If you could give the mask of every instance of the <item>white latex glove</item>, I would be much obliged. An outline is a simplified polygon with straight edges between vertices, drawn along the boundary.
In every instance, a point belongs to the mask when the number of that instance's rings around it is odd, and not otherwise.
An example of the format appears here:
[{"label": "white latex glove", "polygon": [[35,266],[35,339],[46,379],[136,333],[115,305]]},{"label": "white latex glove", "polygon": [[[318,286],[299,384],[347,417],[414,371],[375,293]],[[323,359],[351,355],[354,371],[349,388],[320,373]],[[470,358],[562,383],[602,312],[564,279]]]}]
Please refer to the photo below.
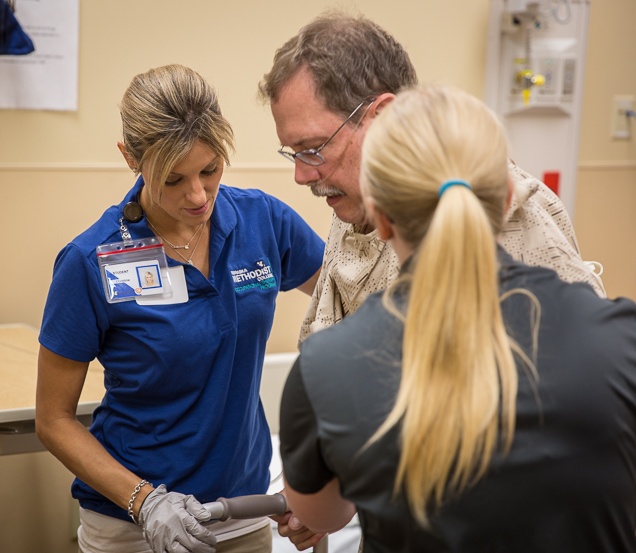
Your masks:
[{"label": "white latex glove", "polygon": [[168,492],[166,486],[162,484],[150,493],[145,499],[140,510],[138,518],[143,530],[143,534],[154,553],[172,552],[177,553],[215,553],[216,538],[212,532],[200,524],[211,519],[211,513],[198,502],[194,496],[186,495],[176,492]]}]

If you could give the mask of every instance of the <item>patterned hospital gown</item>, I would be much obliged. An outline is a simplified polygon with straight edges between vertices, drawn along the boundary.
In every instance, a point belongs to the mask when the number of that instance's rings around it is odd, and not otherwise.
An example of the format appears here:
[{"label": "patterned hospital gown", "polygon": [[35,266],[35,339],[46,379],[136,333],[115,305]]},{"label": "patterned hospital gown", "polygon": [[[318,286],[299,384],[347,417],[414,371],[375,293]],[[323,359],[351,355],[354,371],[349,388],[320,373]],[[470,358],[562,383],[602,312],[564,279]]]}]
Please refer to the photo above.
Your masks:
[{"label": "patterned hospital gown", "polygon": [[[355,225],[342,222],[334,215],[326,246],[321,273],[300,331],[299,344],[310,334],[335,323],[357,310],[369,295],[385,288],[396,279],[399,272],[398,258],[390,245],[379,238],[377,230],[364,235]],[[600,296],[606,296],[602,282],[593,265],[582,260],[571,221],[560,199],[543,183],[510,161],[509,168],[515,187],[515,192],[499,242],[513,257],[530,265],[546,266],[556,271],[562,279],[568,282],[588,282]]]}]

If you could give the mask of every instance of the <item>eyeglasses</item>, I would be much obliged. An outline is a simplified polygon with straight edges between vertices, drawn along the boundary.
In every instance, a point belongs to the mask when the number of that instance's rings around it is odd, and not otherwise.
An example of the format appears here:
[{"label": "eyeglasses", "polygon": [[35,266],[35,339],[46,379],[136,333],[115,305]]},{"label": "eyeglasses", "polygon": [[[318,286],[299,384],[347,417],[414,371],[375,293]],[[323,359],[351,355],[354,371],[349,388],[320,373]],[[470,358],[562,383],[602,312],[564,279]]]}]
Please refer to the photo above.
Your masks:
[{"label": "eyeglasses", "polygon": [[298,152],[295,152],[284,150],[282,146],[278,151],[279,154],[294,163],[297,160],[311,166],[319,166],[325,163],[326,161],[322,154],[320,153],[327,145],[355,115],[365,103],[375,101],[375,98],[367,98],[360,103],[328,139],[321,145],[317,148],[306,149]]}]

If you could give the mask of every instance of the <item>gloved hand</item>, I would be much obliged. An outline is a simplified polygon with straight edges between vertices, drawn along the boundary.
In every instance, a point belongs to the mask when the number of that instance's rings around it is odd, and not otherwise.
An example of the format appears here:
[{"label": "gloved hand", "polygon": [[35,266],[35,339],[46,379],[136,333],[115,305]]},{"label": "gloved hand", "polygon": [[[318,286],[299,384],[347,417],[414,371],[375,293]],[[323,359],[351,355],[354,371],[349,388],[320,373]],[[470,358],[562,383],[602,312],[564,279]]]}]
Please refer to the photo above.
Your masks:
[{"label": "gloved hand", "polygon": [[212,532],[200,523],[211,519],[211,513],[207,510],[191,495],[186,495],[176,492],[168,492],[166,486],[162,484],[150,493],[145,499],[140,510],[138,517],[139,522],[143,529],[143,534],[154,553],[163,553],[168,552],[183,553],[187,552],[198,553],[215,553],[216,538]]}]

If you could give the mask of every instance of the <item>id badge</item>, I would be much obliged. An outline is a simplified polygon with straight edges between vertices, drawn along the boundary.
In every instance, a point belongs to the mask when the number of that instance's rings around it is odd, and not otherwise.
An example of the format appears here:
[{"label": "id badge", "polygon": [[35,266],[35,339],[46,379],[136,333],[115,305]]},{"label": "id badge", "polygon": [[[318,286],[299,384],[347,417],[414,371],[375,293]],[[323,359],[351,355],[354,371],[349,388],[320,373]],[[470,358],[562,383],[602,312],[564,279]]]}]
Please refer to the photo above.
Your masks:
[{"label": "id badge", "polygon": [[143,297],[151,297],[159,299],[168,300],[172,297],[173,292],[164,249],[162,243],[155,237],[99,245],[97,249],[97,256],[104,290],[107,301],[111,303],[134,300]]},{"label": "id badge", "polygon": [[135,298],[136,303],[143,305],[169,305],[181,303],[186,303],[189,299],[186,280],[183,265],[168,267],[168,274],[172,288],[172,293],[171,297],[152,295],[139,296]]}]

